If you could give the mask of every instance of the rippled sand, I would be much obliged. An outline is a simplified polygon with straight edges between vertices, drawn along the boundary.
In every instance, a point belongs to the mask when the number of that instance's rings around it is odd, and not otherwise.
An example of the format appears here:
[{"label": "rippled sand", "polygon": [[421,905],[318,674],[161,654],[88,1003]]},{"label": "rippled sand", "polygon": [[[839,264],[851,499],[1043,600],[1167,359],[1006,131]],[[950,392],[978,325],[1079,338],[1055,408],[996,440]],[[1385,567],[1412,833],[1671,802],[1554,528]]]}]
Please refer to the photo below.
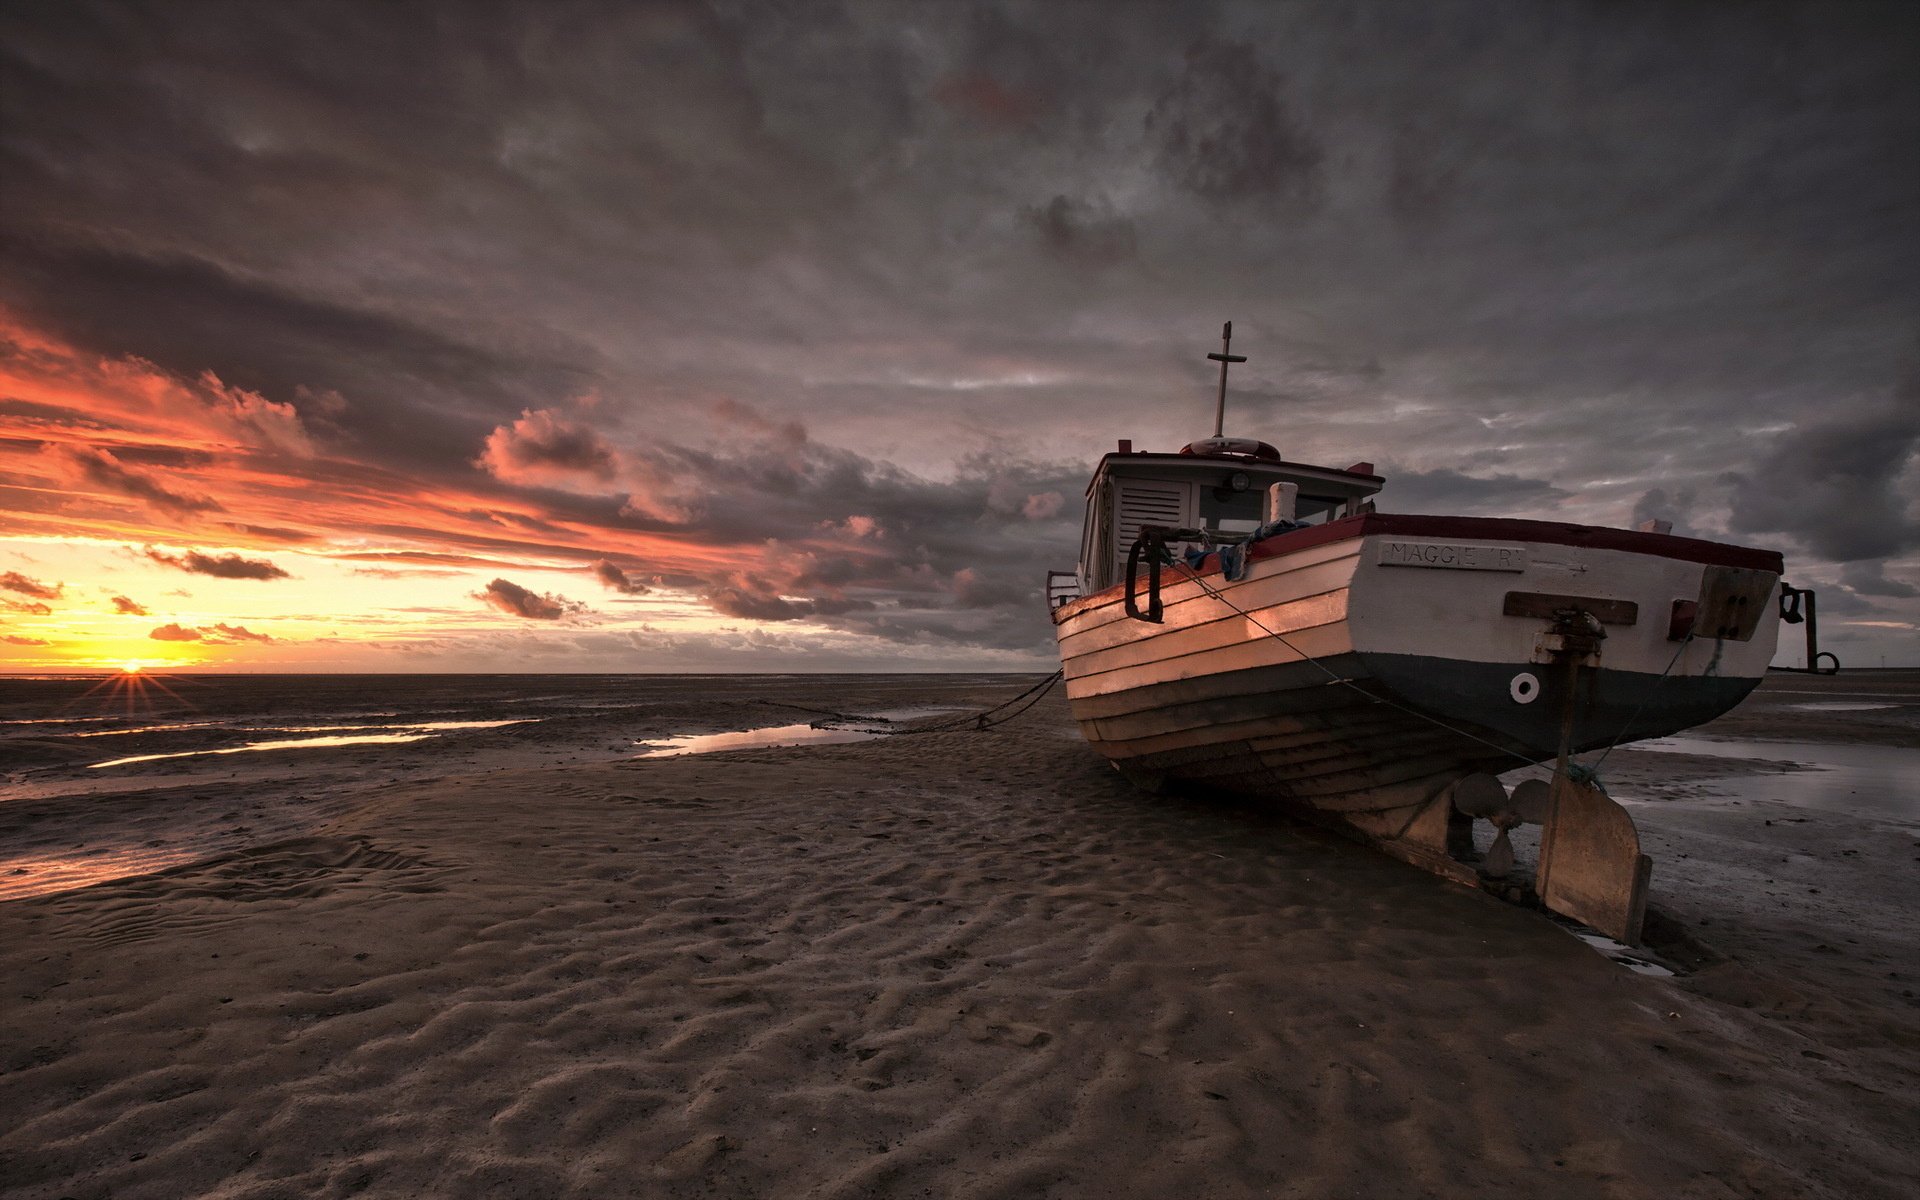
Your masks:
[{"label": "rippled sand", "polygon": [[[1594,1196],[1904,1196],[1920,1166],[1920,1023],[1894,942],[1838,926],[1827,953],[1777,940],[1751,904],[1689,896],[1702,969],[1676,981],[1629,974],[1535,915],[1262,813],[1138,794],[1093,758],[1053,702],[1013,727],[846,745],[530,769],[376,786],[317,832],[155,875],[0,905],[0,1186],[9,1196]],[[1878,824],[1854,829],[1867,871],[1898,878],[1914,836]],[[1732,835],[1647,818],[1680,855]],[[1707,948],[1730,920],[1754,949],[1737,958]],[[1657,859],[1656,904],[1675,875]]]}]

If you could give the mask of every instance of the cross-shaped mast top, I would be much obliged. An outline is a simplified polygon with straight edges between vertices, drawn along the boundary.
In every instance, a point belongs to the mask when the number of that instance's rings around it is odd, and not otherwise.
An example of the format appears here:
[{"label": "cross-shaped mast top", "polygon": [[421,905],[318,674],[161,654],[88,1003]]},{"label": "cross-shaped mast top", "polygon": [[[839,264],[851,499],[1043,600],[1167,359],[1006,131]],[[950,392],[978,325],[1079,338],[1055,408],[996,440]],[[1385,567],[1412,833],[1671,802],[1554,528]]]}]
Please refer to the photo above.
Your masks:
[{"label": "cross-shaped mast top", "polygon": [[1207,358],[1220,362],[1220,377],[1214,437],[1221,437],[1223,433],[1224,411],[1228,366],[1232,363],[1247,362],[1247,357],[1229,353],[1232,329],[1230,320],[1223,325],[1223,347],[1221,352],[1208,354]]}]

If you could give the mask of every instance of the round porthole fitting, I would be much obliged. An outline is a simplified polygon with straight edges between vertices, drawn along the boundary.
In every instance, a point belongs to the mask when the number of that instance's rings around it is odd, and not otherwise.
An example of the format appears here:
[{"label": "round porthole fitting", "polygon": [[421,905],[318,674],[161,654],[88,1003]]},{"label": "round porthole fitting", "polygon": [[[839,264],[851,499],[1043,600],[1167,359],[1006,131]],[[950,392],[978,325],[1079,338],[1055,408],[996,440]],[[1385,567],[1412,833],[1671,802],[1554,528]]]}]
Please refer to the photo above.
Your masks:
[{"label": "round porthole fitting", "polygon": [[1540,680],[1531,672],[1520,672],[1512,678],[1509,689],[1511,698],[1517,704],[1530,704],[1539,697],[1541,690]]}]

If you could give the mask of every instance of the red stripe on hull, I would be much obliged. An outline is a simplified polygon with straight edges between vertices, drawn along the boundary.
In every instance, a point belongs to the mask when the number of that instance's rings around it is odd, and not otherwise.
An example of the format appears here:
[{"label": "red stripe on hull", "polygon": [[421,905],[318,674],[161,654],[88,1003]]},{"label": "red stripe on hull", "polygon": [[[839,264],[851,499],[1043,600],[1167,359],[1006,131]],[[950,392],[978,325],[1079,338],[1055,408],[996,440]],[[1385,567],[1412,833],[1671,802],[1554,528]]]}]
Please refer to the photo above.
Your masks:
[{"label": "red stripe on hull", "polygon": [[[1432,516],[1375,513],[1351,517],[1270,537],[1250,546],[1250,559],[1260,560],[1284,556],[1317,545],[1377,535],[1482,541],[1523,542],[1631,552],[1703,564],[1784,573],[1784,560],[1778,552],[1662,534],[1523,519]],[[1084,609],[1121,598],[1126,586],[1122,583],[1064,604],[1053,613],[1056,623]],[[1206,558],[1195,575],[1218,574],[1220,569],[1216,555]],[[1189,573],[1176,568],[1169,577],[1176,580]]]}]

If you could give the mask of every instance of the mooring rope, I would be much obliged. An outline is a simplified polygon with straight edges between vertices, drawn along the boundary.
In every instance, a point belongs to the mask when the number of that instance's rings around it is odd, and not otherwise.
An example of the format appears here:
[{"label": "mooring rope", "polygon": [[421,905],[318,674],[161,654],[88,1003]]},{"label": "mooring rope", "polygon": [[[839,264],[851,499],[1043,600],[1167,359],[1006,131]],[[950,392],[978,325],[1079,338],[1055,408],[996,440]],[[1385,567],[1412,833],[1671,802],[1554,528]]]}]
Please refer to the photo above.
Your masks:
[{"label": "mooring rope", "polygon": [[[955,731],[966,729],[981,731],[1007,723],[1035,706],[1064,676],[1064,669],[1055,672],[1020,694],[988,709],[947,718],[933,724],[901,728],[876,729],[868,731],[881,736],[902,736]],[[833,720],[830,724],[893,724],[890,719],[883,717],[868,717],[829,713]],[[1016,704],[1021,706],[995,719],[988,719]],[[791,709],[799,706],[782,705]]]},{"label": "mooring rope", "polygon": [[776,707],[842,721],[876,722],[890,723],[890,719],[883,717],[868,717],[843,713],[832,710],[825,710],[788,703],[762,699],[754,701],[763,706]]},{"label": "mooring rope", "polygon": [[1189,571],[1189,577],[1207,592],[1325,674],[1331,682],[1344,686],[1360,694],[1373,704],[1385,705],[1458,736],[1479,743],[1530,766],[1538,762],[1490,740],[1446,723],[1425,713],[1369,691],[1353,681],[1335,672],[1250,613],[1243,609],[1197,574]]}]

